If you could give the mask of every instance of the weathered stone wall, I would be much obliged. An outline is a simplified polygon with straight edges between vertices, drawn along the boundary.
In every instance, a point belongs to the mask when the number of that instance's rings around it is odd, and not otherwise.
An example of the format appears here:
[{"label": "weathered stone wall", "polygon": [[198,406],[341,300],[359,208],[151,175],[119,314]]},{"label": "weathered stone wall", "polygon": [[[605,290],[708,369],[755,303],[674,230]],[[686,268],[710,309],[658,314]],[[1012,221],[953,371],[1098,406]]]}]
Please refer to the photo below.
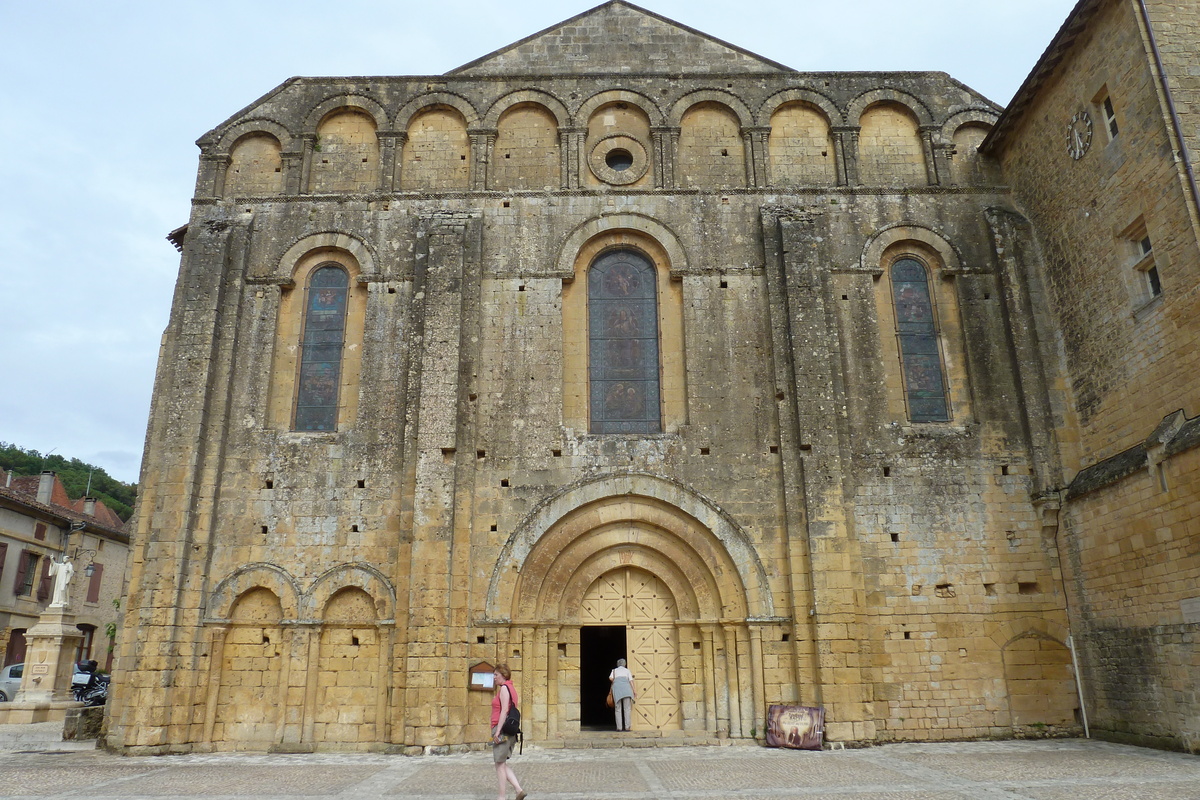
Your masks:
[{"label": "weathered stone wall", "polygon": [[[1040,345],[1027,334],[1040,290],[1030,233],[987,167],[951,170],[963,125],[986,125],[998,110],[940,73],[805,75],[768,66],[720,78],[629,74],[505,79],[485,67],[436,79],[294,80],[204,138],[197,194],[152,411],[128,621],[108,742],[128,750],[445,748],[485,740],[488,703],[468,688],[468,666],[507,661],[519,680],[528,735],[547,740],[580,733],[581,601],[597,580],[625,568],[649,573],[668,594],[684,732],[761,737],[768,703],[824,704],[831,739],[866,741],[1003,735],[1040,723],[1071,730],[1075,702],[1064,665],[1066,619],[1050,504],[1039,500],[1056,474]],[[587,267],[610,247],[638,248],[655,270],[663,432],[641,435],[589,434]],[[332,261],[351,274],[336,432],[292,431],[305,292],[313,269]],[[910,423],[888,268],[902,256],[926,265],[936,313],[936,360],[948,386],[949,422]],[[241,195],[248,184],[230,180],[231,149],[257,126],[281,142],[282,194]],[[333,119],[355,136],[373,124],[379,144],[333,149]]]},{"label": "weathered stone wall", "polygon": [[[1184,182],[1170,155],[1169,117],[1161,102],[1138,24],[1135,3],[1105,2],[1067,58],[1056,68],[1000,155],[1005,175],[1038,233],[1045,255],[1046,279],[1061,332],[1069,379],[1079,417],[1078,432],[1085,463],[1067,462],[1075,469],[1108,457],[1145,438],[1166,414],[1193,404],[1197,328],[1192,310],[1200,277],[1200,258]],[[1162,295],[1151,299],[1136,269],[1137,253],[1126,231],[1140,218],[1144,219],[1162,282]],[[1067,151],[1067,123],[1080,111],[1088,111],[1094,123],[1091,145],[1084,157],[1073,161]],[[1110,139],[1097,98],[1106,89],[1114,104],[1120,133]]]},{"label": "weathered stone wall", "polygon": [[1074,593],[1082,622],[1081,647],[1087,663],[1085,691],[1091,702],[1092,726],[1120,739],[1194,751],[1200,748],[1196,714],[1200,652],[1200,592],[1200,562],[1195,551],[1200,529],[1200,418],[1183,423],[1166,445],[1147,451],[1139,447],[1127,456],[1128,465],[1093,489],[1084,483],[1092,474],[1085,471],[1072,487],[1080,493],[1071,503],[1064,530],[1071,549],[1067,585]]},{"label": "weathered stone wall", "polygon": [[1200,37],[1200,8],[1187,0],[1149,0],[1146,4],[1153,38],[1158,50],[1176,111],[1180,118],[1185,146],[1193,159],[1200,149],[1200,77],[1197,73],[1195,60],[1196,42]]},{"label": "weathered stone wall", "polygon": [[[1200,486],[1188,437],[1180,432],[1189,414],[1195,417],[1198,325],[1195,311],[1200,272],[1194,198],[1177,151],[1173,125],[1137,2],[1099,2],[1073,46],[1052,70],[997,152],[1018,203],[1038,231],[1052,322],[1041,321],[1041,337],[1059,337],[1064,367],[1058,379],[1070,404],[1058,434],[1063,454],[1065,495],[1060,536],[1075,635],[1083,667],[1085,695],[1093,732],[1196,750],[1196,624],[1184,611],[1196,599],[1195,502]],[[1188,104],[1195,68],[1195,4],[1149,1],[1155,37],[1163,40],[1169,82],[1181,88],[1185,138],[1194,137],[1194,113]],[[1085,113],[1093,120],[1090,147],[1076,160],[1068,152],[1067,124]],[[1104,106],[1106,96],[1115,110],[1116,136],[1109,129]],[[1156,294],[1147,274],[1155,268],[1162,290]],[[1140,243],[1148,235],[1151,253]]]}]

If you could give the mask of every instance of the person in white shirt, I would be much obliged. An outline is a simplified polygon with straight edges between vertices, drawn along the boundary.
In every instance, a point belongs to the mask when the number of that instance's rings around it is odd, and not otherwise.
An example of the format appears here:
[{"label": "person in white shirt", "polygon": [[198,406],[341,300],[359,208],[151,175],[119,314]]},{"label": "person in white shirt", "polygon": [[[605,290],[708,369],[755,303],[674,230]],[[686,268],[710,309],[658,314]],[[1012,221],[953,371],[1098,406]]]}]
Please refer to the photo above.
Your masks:
[{"label": "person in white shirt", "polygon": [[637,695],[635,682],[631,671],[626,668],[626,659],[619,659],[616,668],[610,672],[611,691],[612,695],[616,726],[617,731],[631,731],[631,715],[632,705]]}]

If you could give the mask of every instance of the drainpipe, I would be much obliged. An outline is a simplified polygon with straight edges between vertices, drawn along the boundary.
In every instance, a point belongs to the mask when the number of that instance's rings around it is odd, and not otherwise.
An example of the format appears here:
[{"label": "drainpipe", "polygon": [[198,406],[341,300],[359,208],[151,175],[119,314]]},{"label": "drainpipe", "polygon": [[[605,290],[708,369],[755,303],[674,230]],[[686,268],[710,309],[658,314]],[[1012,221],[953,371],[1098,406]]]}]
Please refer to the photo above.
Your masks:
[{"label": "drainpipe", "polygon": [[1161,86],[1179,145],[1179,152],[1188,180],[1196,213],[1200,216],[1200,192],[1189,156],[1181,124],[1173,98],[1161,56],[1152,27],[1148,9],[1145,0],[1137,0],[1146,34],[1149,43]]},{"label": "drainpipe", "polygon": [[1090,739],[1090,732],[1083,694],[1082,679],[1079,667],[1075,645],[1072,634],[1067,636],[1067,644],[1071,653],[1080,708],[1085,737]]}]

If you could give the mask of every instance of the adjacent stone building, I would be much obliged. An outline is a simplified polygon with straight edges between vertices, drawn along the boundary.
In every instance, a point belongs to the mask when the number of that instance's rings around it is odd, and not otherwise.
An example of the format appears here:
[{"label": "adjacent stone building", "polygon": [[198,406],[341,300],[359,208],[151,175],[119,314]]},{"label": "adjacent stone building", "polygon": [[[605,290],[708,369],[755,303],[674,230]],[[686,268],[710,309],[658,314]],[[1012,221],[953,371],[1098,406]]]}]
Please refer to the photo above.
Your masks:
[{"label": "adjacent stone building", "polygon": [[1056,342],[1060,357],[1047,361],[1051,397],[1064,423],[1054,433],[1061,461],[1062,506],[1058,539],[1091,726],[1107,735],[1136,742],[1200,750],[1200,351],[1200,244],[1196,178],[1190,156],[1200,144],[1200,6],[1192,2],[1080,2],[985,144],[982,151],[997,160],[1023,218],[1011,224],[1033,227],[1040,247],[1045,315],[1031,302],[1032,331],[1041,342]]},{"label": "adjacent stone building", "polygon": [[[47,471],[35,476],[16,476],[0,468],[0,657],[4,666],[25,662],[26,654],[25,632],[36,624],[52,599],[51,559],[61,559],[64,553],[72,559],[76,573],[69,585],[69,608],[81,637],[74,660],[95,659],[103,670],[111,668],[115,643],[111,636],[120,617],[117,601],[124,597],[130,538],[119,517],[96,498],[84,497],[73,501],[54,472]],[[0,701],[14,699],[0,691]]]},{"label": "adjacent stone building", "polygon": [[[127,751],[449,748],[487,740],[488,694],[472,691],[471,667],[508,662],[522,690],[526,735],[555,742],[607,724],[607,670],[625,655],[641,686],[633,728],[669,736],[762,738],[769,703],[823,705],[830,740],[874,742],[1076,732],[1088,711],[1094,730],[1150,736],[1171,746],[1196,747],[1197,446],[1196,199],[1177,127],[1137,0],[1083,0],[1007,112],[943,73],[800,73],[630,4],[614,0],[441,76],[289,80],[204,136],[192,219],[173,236],[184,257],[159,366],[139,503],[126,636],[121,646],[107,743]],[[1131,134],[1114,147],[1099,140],[1109,106]],[[1164,27],[1195,16],[1187,6],[1150,0]],[[1195,29],[1173,28],[1174,67],[1185,65]],[[1127,705],[1151,702],[1169,713],[1130,716]]]}]

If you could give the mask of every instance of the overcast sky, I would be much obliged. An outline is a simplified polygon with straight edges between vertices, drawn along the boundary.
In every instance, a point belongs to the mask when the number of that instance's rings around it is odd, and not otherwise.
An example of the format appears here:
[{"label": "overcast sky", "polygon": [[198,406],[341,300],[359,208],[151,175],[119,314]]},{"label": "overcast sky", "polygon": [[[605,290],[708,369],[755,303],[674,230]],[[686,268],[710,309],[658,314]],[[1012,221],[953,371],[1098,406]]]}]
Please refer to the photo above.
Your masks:
[{"label": "overcast sky", "polygon": [[[126,2],[119,0],[0,0],[0,92],[0,246],[6,256],[0,269],[0,441],[91,461],[123,481],[137,480],[160,336],[167,322],[179,257],[164,235],[187,221],[197,162],[195,139],[290,76],[439,74],[594,6],[598,0],[475,2],[467,0],[324,0],[237,0]],[[1074,4],[1074,0],[742,0],[645,0],[648,9],[799,70],[942,70],[1001,104],[1008,102]]]}]

